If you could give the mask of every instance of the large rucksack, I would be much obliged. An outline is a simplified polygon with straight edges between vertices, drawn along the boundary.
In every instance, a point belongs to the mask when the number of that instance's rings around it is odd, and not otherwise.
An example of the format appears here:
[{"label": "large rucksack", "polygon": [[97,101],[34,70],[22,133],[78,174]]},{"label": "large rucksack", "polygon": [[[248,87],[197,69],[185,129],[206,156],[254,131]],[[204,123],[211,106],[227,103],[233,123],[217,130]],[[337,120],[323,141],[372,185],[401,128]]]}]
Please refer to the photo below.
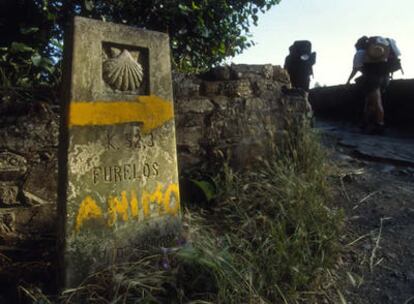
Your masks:
[{"label": "large rucksack", "polygon": [[312,46],[310,41],[306,40],[297,40],[299,41],[294,41],[293,45],[289,48],[290,50],[290,55],[292,63],[296,65],[298,69],[302,70],[309,75],[313,74],[312,67],[316,61],[316,52],[312,52]]},{"label": "large rucksack", "polygon": [[310,54],[312,49],[312,46],[310,41],[306,40],[297,40],[299,41],[294,41],[292,48],[294,53],[300,56],[303,55]]},{"label": "large rucksack", "polygon": [[365,54],[364,63],[374,63],[387,62],[390,52],[390,42],[385,38],[377,36],[372,37],[368,38],[367,45],[365,50]]},{"label": "large rucksack", "polygon": [[389,41],[390,45],[390,53],[389,55],[387,64],[389,72],[391,73],[395,72],[399,70],[403,71],[400,58],[401,54],[400,50],[399,49],[396,44],[395,40],[391,38],[386,39]]},{"label": "large rucksack", "polygon": [[392,73],[402,69],[401,63],[399,57],[401,54],[398,48],[394,39],[385,38],[378,36],[375,36],[368,38],[367,43],[365,50],[364,64],[368,64],[371,65],[376,64],[380,64],[385,68],[385,72]]}]

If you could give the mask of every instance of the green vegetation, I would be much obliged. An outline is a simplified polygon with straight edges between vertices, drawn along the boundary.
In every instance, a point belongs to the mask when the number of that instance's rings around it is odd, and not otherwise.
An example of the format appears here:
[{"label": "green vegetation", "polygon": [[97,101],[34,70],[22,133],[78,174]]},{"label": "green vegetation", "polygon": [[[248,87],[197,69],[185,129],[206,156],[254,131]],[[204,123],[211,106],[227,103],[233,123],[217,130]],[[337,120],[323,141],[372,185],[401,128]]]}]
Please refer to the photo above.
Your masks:
[{"label": "green vegetation", "polygon": [[60,78],[60,62],[62,55],[63,32],[66,25],[75,15],[130,25],[168,33],[170,37],[174,67],[186,71],[199,71],[210,67],[221,62],[226,58],[240,53],[253,44],[249,37],[249,29],[251,25],[257,25],[259,15],[277,4],[280,0],[234,0],[230,1],[202,0],[171,1],[129,0],[28,0],[26,1],[4,1],[0,3],[0,11],[4,13],[0,17],[0,86],[21,86],[54,85]]},{"label": "green vegetation", "polygon": [[[182,246],[153,254],[133,263],[114,267],[92,276],[83,285],[64,294],[63,303],[79,303],[84,298],[90,303],[311,303],[313,295],[321,293],[337,257],[339,232],[341,228],[342,214],[328,206],[330,196],[324,154],[320,147],[318,139],[307,126],[296,128],[292,126],[292,130],[273,160],[266,161],[254,171],[235,173],[225,165],[216,181],[218,188],[214,200],[210,200],[208,208],[193,207],[184,212],[187,243]],[[210,192],[212,187],[204,187]]]}]

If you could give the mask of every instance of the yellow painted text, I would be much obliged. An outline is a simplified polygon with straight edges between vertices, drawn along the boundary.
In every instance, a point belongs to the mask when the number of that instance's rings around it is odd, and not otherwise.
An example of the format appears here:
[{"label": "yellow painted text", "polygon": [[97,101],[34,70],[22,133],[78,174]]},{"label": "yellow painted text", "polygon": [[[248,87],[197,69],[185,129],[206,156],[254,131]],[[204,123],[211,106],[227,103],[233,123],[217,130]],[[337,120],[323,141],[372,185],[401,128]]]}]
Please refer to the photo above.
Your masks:
[{"label": "yellow painted text", "polygon": [[75,232],[80,232],[85,223],[91,219],[100,220],[109,227],[111,227],[133,220],[147,219],[152,217],[156,217],[166,215],[177,216],[180,210],[179,189],[178,184],[171,184],[165,187],[158,183],[156,188],[152,193],[144,190],[139,200],[135,191],[122,191],[119,196],[108,196],[106,204],[106,208],[102,208],[91,196],[86,196],[81,203],[76,216],[75,227]]}]

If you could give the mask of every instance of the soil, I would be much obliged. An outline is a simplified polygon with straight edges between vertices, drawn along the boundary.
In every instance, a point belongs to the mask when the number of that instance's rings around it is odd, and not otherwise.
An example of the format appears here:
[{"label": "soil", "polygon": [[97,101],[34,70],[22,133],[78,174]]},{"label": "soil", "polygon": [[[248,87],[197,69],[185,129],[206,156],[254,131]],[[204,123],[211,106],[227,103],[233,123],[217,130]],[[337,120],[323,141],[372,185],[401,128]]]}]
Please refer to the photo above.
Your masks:
[{"label": "soil", "polygon": [[[341,241],[345,248],[339,263],[337,289],[342,296],[342,302],[355,304],[382,303],[414,304],[414,158],[407,157],[406,153],[414,142],[414,136],[389,129],[384,136],[372,136],[362,135],[357,129],[347,126],[329,123],[319,124],[324,145],[330,149],[330,157],[335,168],[331,178],[334,185],[334,204],[344,210],[345,220],[344,235]],[[365,149],[368,142],[375,142],[371,153]],[[389,148],[389,143],[398,141],[398,145]],[[351,137],[353,144],[348,144]]]}]

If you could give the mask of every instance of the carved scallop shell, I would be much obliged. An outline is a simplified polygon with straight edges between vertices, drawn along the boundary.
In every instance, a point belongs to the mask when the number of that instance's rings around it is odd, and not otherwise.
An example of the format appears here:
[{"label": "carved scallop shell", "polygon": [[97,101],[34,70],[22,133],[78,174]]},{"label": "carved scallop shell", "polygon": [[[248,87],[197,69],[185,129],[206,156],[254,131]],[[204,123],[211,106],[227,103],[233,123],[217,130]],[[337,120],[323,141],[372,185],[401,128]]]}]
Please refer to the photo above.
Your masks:
[{"label": "carved scallop shell", "polygon": [[143,75],[143,69],[141,65],[137,62],[127,50],[123,50],[117,57],[106,60],[103,64],[103,77],[106,83],[114,89],[122,91],[132,91],[137,90],[140,86],[142,81]]}]

